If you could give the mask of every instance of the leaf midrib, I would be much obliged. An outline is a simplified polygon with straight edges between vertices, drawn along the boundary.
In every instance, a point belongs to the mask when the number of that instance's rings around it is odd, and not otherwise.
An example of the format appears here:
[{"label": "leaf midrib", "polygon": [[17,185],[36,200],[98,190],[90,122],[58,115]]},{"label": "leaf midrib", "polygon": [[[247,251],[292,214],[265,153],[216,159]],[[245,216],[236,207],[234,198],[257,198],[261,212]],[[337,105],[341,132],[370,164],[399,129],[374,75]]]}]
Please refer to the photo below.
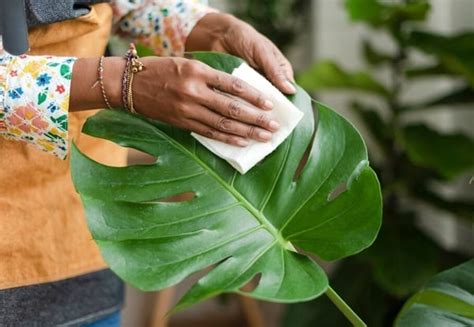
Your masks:
[{"label": "leaf midrib", "polygon": [[242,195],[231,185],[230,185],[225,181],[198,157],[186,148],[158,128],[155,128],[156,132],[166,139],[176,148],[189,156],[197,162],[202,168],[206,170],[208,174],[216,180],[239,202],[255,217],[264,228],[268,230],[281,246],[286,249],[290,249],[292,248],[291,244],[283,238],[274,226],[270,222],[265,216],[264,214],[257,209]]}]

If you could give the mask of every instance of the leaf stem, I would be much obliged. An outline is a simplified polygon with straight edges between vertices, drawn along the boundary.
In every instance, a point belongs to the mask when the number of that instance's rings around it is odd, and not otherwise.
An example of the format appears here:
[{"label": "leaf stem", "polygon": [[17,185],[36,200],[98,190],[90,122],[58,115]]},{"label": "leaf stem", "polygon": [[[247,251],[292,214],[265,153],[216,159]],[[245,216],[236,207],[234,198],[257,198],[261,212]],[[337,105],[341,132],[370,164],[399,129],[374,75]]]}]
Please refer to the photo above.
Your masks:
[{"label": "leaf stem", "polygon": [[351,322],[353,326],[360,327],[367,327],[367,326],[362,320],[347,304],[329,285],[328,288],[325,294],[326,294],[331,301],[346,318]]}]

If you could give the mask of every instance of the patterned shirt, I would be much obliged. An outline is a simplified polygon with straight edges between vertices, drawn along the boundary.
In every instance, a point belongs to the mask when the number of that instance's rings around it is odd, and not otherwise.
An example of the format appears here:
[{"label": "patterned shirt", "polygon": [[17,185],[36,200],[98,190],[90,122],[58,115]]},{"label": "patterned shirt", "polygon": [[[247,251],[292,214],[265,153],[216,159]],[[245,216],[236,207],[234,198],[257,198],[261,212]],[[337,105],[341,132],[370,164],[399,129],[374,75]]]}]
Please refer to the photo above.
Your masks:
[{"label": "patterned shirt", "polygon": [[[27,142],[40,149],[64,159],[68,151],[68,118],[69,98],[73,68],[76,58],[72,57],[38,56],[13,56],[4,51],[0,37],[0,137]],[[205,1],[191,0],[116,0],[112,2],[115,30],[119,34],[128,36],[138,43],[148,46],[158,55],[165,56],[179,56],[183,54],[187,37],[199,19],[213,10],[206,6]]]}]

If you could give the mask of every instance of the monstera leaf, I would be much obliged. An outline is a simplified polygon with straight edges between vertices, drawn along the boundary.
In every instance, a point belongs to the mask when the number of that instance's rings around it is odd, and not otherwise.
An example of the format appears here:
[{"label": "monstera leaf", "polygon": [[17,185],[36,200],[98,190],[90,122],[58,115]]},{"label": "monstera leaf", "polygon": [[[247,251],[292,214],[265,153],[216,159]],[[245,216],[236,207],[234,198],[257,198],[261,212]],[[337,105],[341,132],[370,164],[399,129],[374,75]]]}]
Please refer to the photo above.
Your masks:
[{"label": "monstera leaf", "polygon": [[470,326],[474,326],[474,258],[463,264],[440,273],[434,277],[426,284],[424,288],[410,298],[404,305],[397,318],[395,325],[397,327],[422,327],[441,326],[445,327]]},{"label": "monstera leaf", "polygon": [[[143,290],[157,290],[176,284],[192,273],[210,267],[206,275],[197,282],[179,302],[179,309],[220,293],[235,292],[270,301],[291,302],[304,301],[317,297],[328,289],[328,281],[324,272],[307,254],[327,260],[334,260],[354,254],[369,246],[375,238],[381,222],[381,195],[377,177],[368,164],[366,147],[359,134],[350,123],[324,105],[315,103],[316,127],[310,97],[300,88],[297,93],[289,99],[304,112],[305,118],[291,135],[278,149],[245,175],[241,175],[194,140],[188,132],[119,111],[103,111],[88,120],[83,129],[86,134],[112,141],[120,145],[137,149],[157,157],[155,164],[124,167],[109,167],[93,161],[74,147],[72,154],[72,174],[75,185],[82,198],[90,230],[110,268],[126,281]],[[243,62],[239,58],[213,53],[194,53],[193,57],[228,73]],[[260,277],[258,284],[252,291],[242,291],[242,287],[256,276]],[[170,202],[169,197],[184,193],[193,195],[188,201]],[[307,161],[301,164],[306,152]]]}]

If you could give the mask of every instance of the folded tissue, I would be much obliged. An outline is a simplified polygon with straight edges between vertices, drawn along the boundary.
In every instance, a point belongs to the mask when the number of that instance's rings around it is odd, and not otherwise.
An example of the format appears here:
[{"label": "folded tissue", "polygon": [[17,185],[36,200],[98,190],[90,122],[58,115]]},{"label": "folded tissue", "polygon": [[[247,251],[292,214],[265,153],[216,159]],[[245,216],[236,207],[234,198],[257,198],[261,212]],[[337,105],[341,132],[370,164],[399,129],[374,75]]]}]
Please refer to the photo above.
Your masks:
[{"label": "folded tissue", "polygon": [[192,132],[192,136],[213,153],[225,160],[238,171],[242,174],[244,174],[277,148],[291,133],[303,117],[303,113],[295,106],[275,87],[265,78],[247,64],[243,63],[232,72],[232,75],[241,79],[249,84],[267,96],[269,100],[273,102],[273,109],[267,112],[268,116],[279,123],[280,127],[278,131],[274,133],[272,139],[267,142],[261,142],[253,140],[249,140],[249,145],[244,148],[228,144],[205,137]]}]

